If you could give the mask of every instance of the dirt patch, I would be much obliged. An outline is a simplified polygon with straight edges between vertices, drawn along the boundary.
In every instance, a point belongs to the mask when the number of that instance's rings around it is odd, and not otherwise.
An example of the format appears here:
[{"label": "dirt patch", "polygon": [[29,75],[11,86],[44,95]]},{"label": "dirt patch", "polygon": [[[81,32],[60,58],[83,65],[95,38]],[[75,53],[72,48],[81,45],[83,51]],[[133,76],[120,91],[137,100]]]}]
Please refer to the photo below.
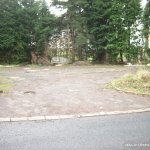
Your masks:
[{"label": "dirt patch", "polygon": [[25,91],[24,94],[36,94],[36,92],[32,91]]}]

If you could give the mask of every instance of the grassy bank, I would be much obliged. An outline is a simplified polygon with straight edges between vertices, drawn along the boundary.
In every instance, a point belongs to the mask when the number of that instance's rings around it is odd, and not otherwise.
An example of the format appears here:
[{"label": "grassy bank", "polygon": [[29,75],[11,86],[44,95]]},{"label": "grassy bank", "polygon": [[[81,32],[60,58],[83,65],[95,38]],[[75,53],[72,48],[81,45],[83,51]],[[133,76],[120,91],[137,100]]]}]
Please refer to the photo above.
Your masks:
[{"label": "grassy bank", "polygon": [[134,74],[127,74],[120,79],[116,80],[114,80],[107,86],[110,88],[111,88],[122,91],[127,92],[129,92],[137,94],[146,95],[150,95],[150,73],[149,69],[144,69],[146,70],[141,70],[137,72],[137,73],[133,75]]}]

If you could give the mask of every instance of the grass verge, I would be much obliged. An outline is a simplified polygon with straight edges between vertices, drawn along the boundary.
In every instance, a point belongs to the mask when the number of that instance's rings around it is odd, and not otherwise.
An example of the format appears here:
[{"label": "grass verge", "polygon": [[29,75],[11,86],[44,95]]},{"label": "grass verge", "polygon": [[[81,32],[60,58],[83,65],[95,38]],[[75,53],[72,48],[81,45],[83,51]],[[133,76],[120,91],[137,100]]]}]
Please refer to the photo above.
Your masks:
[{"label": "grass verge", "polygon": [[112,82],[108,84],[108,88],[110,88],[121,91],[128,92],[136,94],[146,95],[150,95],[150,71],[148,70],[140,70],[142,71],[138,71],[136,74],[132,75],[134,74],[127,74],[121,78],[117,80],[113,80]]}]

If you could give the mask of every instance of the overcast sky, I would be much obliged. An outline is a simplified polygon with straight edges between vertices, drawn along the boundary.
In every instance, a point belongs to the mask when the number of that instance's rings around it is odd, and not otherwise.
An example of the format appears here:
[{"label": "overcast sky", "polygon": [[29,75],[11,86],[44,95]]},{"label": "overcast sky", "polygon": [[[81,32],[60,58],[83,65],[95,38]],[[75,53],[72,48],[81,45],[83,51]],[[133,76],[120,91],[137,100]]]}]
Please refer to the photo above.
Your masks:
[{"label": "overcast sky", "polygon": [[[50,9],[52,13],[58,16],[64,13],[65,11],[63,9],[63,11],[60,9],[53,7],[50,8]],[[146,7],[145,6],[147,2],[147,0],[141,0],[141,3],[142,7]],[[52,0],[46,0],[49,5],[50,5]],[[62,1],[66,1],[68,0],[64,0]]]},{"label": "overcast sky", "polygon": [[142,0],[142,7],[146,7],[145,6],[147,2],[147,0]]}]

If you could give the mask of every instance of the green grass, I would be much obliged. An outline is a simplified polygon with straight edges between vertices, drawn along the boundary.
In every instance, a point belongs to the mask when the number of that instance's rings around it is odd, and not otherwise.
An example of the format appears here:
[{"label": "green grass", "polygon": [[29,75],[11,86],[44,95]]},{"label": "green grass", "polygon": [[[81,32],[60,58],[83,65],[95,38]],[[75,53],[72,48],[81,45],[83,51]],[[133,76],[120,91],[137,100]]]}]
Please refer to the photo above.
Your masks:
[{"label": "green grass", "polygon": [[6,65],[8,64],[4,65],[0,65],[0,67],[13,67],[11,68],[16,67],[20,66],[18,65],[13,65],[15,64],[8,65],[10,64]]},{"label": "green grass", "polygon": [[134,74],[128,74],[124,76],[120,79],[116,80],[114,80],[109,84],[108,85],[109,88],[111,88],[122,91],[127,92],[133,93],[136,94],[146,95],[150,95],[150,71],[146,70],[140,70],[142,71],[138,71],[137,74],[133,75]]},{"label": "green grass", "polygon": [[14,68],[19,67],[19,65],[15,65],[11,64],[13,65],[0,65],[0,70],[3,70],[5,68]]},{"label": "green grass", "polygon": [[5,93],[9,91],[12,85],[12,84],[11,80],[3,77],[0,77],[0,93]]},{"label": "green grass", "polygon": [[145,66],[145,70],[146,70],[150,71],[150,66]]},{"label": "green grass", "polygon": [[43,65],[34,64],[30,64],[25,67],[36,68],[43,67]]}]

